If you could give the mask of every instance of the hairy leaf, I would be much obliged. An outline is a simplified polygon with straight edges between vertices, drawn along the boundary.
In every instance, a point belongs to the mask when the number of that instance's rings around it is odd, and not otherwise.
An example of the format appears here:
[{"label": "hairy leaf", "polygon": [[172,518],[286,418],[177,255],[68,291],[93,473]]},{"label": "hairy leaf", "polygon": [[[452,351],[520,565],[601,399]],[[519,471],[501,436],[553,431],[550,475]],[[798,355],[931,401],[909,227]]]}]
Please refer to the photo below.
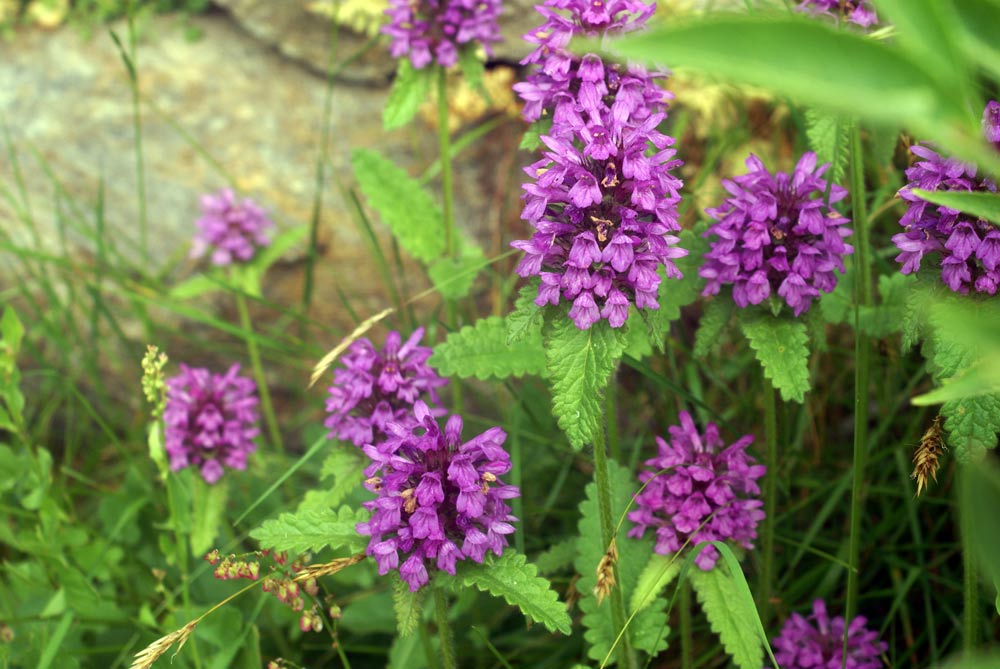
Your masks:
[{"label": "hairy leaf", "polygon": [[307,491],[298,509],[322,507],[335,507],[341,504],[347,496],[360,487],[363,480],[366,460],[360,451],[352,445],[340,442],[332,442],[329,454],[323,462],[320,473],[321,484],[315,489]]},{"label": "hairy leaf", "polygon": [[276,519],[267,520],[258,527],[250,531],[250,536],[258,541],[262,548],[299,553],[307,551],[317,552],[327,547],[336,550],[345,547],[352,551],[360,550],[368,544],[368,538],[358,534],[355,525],[368,519],[369,512],[363,509],[355,510],[345,506],[336,511],[329,509],[305,509],[292,513],[283,513]]},{"label": "hairy leaf", "polygon": [[470,241],[463,241],[461,248],[461,255],[457,258],[441,258],[429,266],[428,273],[434,286],[445,299],[455,300],[464,297],[469,293],[476,278],[480,272],[487,263],[482,248]]},{"label": "hairy leaf", "polygon": [[428,264],[439,258],[445,251],[442,216],[431,195],[403,170],[373,150],[359,149],[352,152],[352,166],[361,191],[367,202],[379,215],[405,250],[424,264]]},{"label": "hairy leaf", "polygon": [[548,580],[538,575],[537,567],[527,562],[526,557],[508,547],[499,559],[491,554],[480,565],[467,560],[461,563],[457,576],[466,587],[474,587],[498,597],[502,597],[510,604],[518,607],[528,619],[542,624],[551,631],[571,634],[571,622],[565,604],[560,601]]},{"label": "hairy leaf", "polygon": [[662,268],[660,272],[661,283],[658,289],[658,300],[660,307],[656,310],[641,310],[648,326],[651,342],[657,349],[662,350],[664,340],[669,331],[670,323],[680,317],[682,308],[694,302],[700,295],[705,283],[698,275],[698,269],[702,263],[704,254],[708,249],[708,241],[691,229],[680,232],[680,247],[688,251],[687,255],[674,261],[683,278],[679,279],[668,278]]},{"label": "hairy leaf", "polygon": [[724,648],[732,657],[735,665],[741,669],[760,669],[764,662],[764,651],[755,621],[756,612],[746,600],[729,573],[727,565],[720,560],[712,570],[706,572],[698,568],[689,569],[688,576],[699,602],[713,630],[718,636]]},{"label": "hairy leaf", "polygon": [[541,335],[542,310],[535,303],[539,283],[539,279],[533,279],[519,290],[518,296],[515,301],[514,310],[506,316],[505,320],[507,327],[507,336],[506,341],[508,345],[518,342],[531,334]]},{"label": "hairy leaf", "polygon": [[696,357],[705,357],[717,347],[722,334],[732,317],[734,309],[734,304],[732,300],[719,298],[708,302],[701,316],[695,338],[693,353]]},{"label": "hairy leaf", "polygon": [[810,108],[806,113],[807,135],[810,147],[817,156],[819,164],[831,163],[831,165],[825,175],[826,179],[838,184],[842,182],[848,155],[847,144],[849,124],[839,119],[837,115],[826,113]]},{"label": "hairy leaf", "polygon": [[580,330],[566,315],[552,319],[544,330],[546,366],[552,381],[553,412],[573,447],[580,448],[592,441],[602,422],[602,396],[624,350],[626,339],[622,329],[612,329],[603,319],[587,330]]},{"label": "hairy leaf", "polygon": [[198,511],[193,520],[190,543],[192,555],[199,557],[203,556],[212,546],[224,517],[227,501],[228,483],[225,479],[215,484],[208,484],[196,477],[193,481],[193,502]]},{"label": "hairy leaf", "polygon": [[518,148],[527,151],[535,151],[539,149],[543,146],[540,137],[549,133],[552,126],[551,116],[537,120],[530,125],[523,136]]},{"label": "hairy leaf", "polygon": [[805,394],[809,389],[809,378],[807,332],[805,324],[801,321],[756,314],[741,317],[741,327],[764,370],[764,374],[779,391],[785,401],[793,400],[802,403]]},{"label": "hairy leaf", "polygon": [[639,611],[649,606],[677,576],[681,568],[681,562],[676,555],[666,556],[656,553],[652,553],[645,567],[641,573],[631,599],[630,611]]},{"label": "hairy leaf", "polygon": [[414,69],[408,58],[401,58],[398,62],[398,69],[385,107],[383,111],[383,129],[390,130],[401,127],[409,123],[427,97],[430,90],[432,82],[431,76],[437,69],[432,67]]},{"label": "hairy leaf", "polygon": [[407,583],[394,572],[392,577],[394,609],[396,613],[398,633],[400,637],[409,637],[417,628],[421,619],[423,595],[425,591],[422,589],[415,592],[411,591]]},{"label": "hairy leaf", "polygon": [[434,353],[428,362],[444,376],[457,376],[461,378],[475,377],[484,380],[492,377],[500,379],[527,374],[545,374],[545,357],[540,334],[525,338],[511,346],[507,344],[507,326],[502,318],[496,316],[478,320],[474,325],[465,327],[448,335],[446,341],[434,347]]},{"label": "hairy leaf", "polygon": [[576,538],[572,537],[555,544],[536,558],[535,562],[540,574],[548,574],[554,572],[571,565],[576,554]]}]

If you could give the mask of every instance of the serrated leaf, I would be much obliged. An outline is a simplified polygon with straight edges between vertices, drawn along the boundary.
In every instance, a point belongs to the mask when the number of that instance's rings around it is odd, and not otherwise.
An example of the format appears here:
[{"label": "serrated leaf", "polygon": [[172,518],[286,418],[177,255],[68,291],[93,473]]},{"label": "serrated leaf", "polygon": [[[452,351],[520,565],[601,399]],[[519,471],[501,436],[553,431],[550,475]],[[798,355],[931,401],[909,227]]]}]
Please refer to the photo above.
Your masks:
[{"label": "serrated leaf", "polygon": [[750,608],[723,562],[719,561],[711,571],[704,571],[699,568],[689,569],[688,576],[699,602],[713,630],[717,635],[726,651],[740,669],[759,669],[763,666],[764,652],[760,637],[754,621],[757,612]]},{"label": "serrated leaf", "polygon": [[602,429],[602,397],[612,374],[617,366],[626,344],[625,333],[620,329],[613,329],[603,319],[587,330],[581,330],[564,314],[553,319],[543,330],[546,364],[552,382],[553,412],[571,444],[578,449],[591,442],[598,429]]},{"label": "serrated leaf", "polygon": [[785,401],[793,400],[801,403],[810,387],[808,360],[807,331],[805,324],[801,321],[761,314],[748,315],[742,314],[740,325],[764,371],[765,375],[778,390]]},{"label": "serrated leaf", "polygon": [[527,619],[543,624],[549,631],[571,634],[571,622],[565,603],[561,602],[548,580],[538,575],[537,567],[527,562],[526,557],[509,548],[498,558],[490,554],[481,565],[467,560],[462,562],[456,577],[467,587],[475,587],[482,591],[502,598],[510,604],[519,608]]},{"label": "serrated leaf", "polygon": [[383,128],[388,131],[408,124],[428,95],[432,82],[432,76],[437,70],[433,67],[427,67],[415,70],[408,58],[401,58],[398,62],[398,69],[383,112]]},{"label": "serrated leaf", "polygon": [[653,354],[653,348],[648,326],[637,309],[630,307],[628,319],[624,328],[626,336],[625,354],[638,360]]},{"label": "serrated leaf", "polygon": [[535,563],[540,573],[544,575],[557,571],[565,567],[572,565],[576,552],[576,537],[571,537],[555,544],[536,558]]},{"label": "serrated leaf", "polygon": [[507,336],[506,341],[508,345],[521,341],[531,333],[541,334],[542,309],[534,301],[537,295],[539,280],[533,279],[519,290],[519,294],[515,301],[514,310],[505,317],[507,329]]},{"label": "serrated leaf", "polygon": [[534,152],[543,146],[540,137],[548,134],[552,126],[552,121],[551,117],[545,117],[537,120],[530,125],[525,132],[518,147],[521,150]]},{"label": "serrated leaf", "polygon": [[734,306],[733,301],[728,299],[715,299],[707,303],[700,319],[698,329],[696,333],[693,351],[695,357],[705,357],[717,347],[722,334],[732,317]]},{"label": "serrated leaf", "polygon": [[708,241],[695,231],[685,230],[679,234],[680,240],[678,246],[688,251],[687,255],[674,261],[682,275],[682,279],[668,278],[663,267],[659,272],[661,281],[658,290],[659,310],[641,310],[648,327],[651,342],[658,350],[663,350],[663,342],[669,331],[670,323],[680,317],[682,308],[694,302],[700,295],[705,282],[698,274],[698,268],[702,264],[704,254],[708,249]]},{"label": "serrated leaf", "polygon": [[454,300],[464,297],[469,293],[476,278],[486,264],[483,250],[477,245],[467,241],[462,244],[461,256],[457,258],[442,258],[432,263],[428,268],[428,274],[434,286],[445,299]]},{"label": "serrated leaf", "polygon": [[198,477],[193,480],[193,503],[198,512],[193,517],[190,544],[192,556],[201,557],[211,548],[224,518],[228,494],[228,484],[225,478],[213,484],[208,484]]},{"label": "serrated leaf", "polygon": [[825,178],[835,183],[841,184],[847,160],[847,145],[849,124],[840,120],[836,115],[819,111],[814,109],[808,109],[806,115],[807,135],[810,147],[817,156],[817,162],[821,164],[830,163],[830,167],[826,173]]},{"label": "serrated leaf", "polygon": [[[586,630],[584,637],[588,645],[588,658],[600,662],[607,657],[617,636],[613,623],[610,601],[599,605],[593,591],[596,584],[596,569],[607,548],[603,543],[596,483],[592,482],[585,487],[585,499],[580,505],[581,518],[578,525],[577,556],[574,564],[579,575],[576,588],[581,594],[579,606],[583,614],[582,622]],[[642,540],[621,536],[628,528],[627,520],[617,538],[619,587],[626,603],[632,598],[642,571],[652,551],[654,541],[649,532]],[[628,632],[634,647],[653,655],[666,647],[667,628],[664,598],[655,598],[651,604],[633,617]],[[635,475],[612,460],[609,464],[612,522],[617,523],[626,511],[638,486]],[[616,659],[613,653],[607,662],[612,665]]]},{"label": "serrated leaf", "polygon": [[327,547],[336,550],[345,547],[352,551],[360,550],[367,545],[369,539],[358,534],[356,528],[357,523],[367,520],[369,512],[363,509],[355,510],[345,506],[336,511],[329,509],[305,509],[292,513],[283,513],[276,519],[267,520],[258,527],[250,531],[250,536],[258,541],[262,548],[299,553],[307,551],[317,552]]},{"label": "serrated leaf", "polygon": [[495,316],[478,320],[473,326],[466,326],[457,332],[450,333],[444,342],[434,347],[434,353],[428,362],[444,376],[457,376],[461,378],[475,377],[484,380],[490,378],[500,379],[527,374],[543,375],[546,371],[545,358],[540,334],[527,337],[511,346],[506,343],[507,329],[504,319]]},{"label": "serrated leaf", "polygon": [[963,212],[1000,225],[1000,195],[987,192],[939,191],[928,191],[920,189],[913,189],[913,193],[922,199],[937,205]]},{"label": "serrated leaf", "polygon": [[377,211],[381,219],[406,251],[426,265],[441,257],[445,250],[442,215],[430,194],[403,170],[376,152],[368,149],[357,149],[352,154],[352,166],[361,191],[370,207]]},{"label": "serrated leaf", "polygon": [[412,635],[420,623],[424,590],[422,589],[415,592],[411,591],[407,583],[394,572],[392,580],[393,586],[393,602],[397,620],[398,635],[404,638]]},{"label": "serrated leaf", "polygon": [[335,442],[331,447],[331,451],[322,464],[320,473],[321,487],[307,491],[298,509],[322,507],[330,508],[340,505],[348,495],[360,487],[364,477],[364,470],[366,466],[366,459],[360,451],[352,445],[339,442]]},{"label": "serrated leaf", "polygon": [[676,555],[667,556],[656,553],[652,553],[645,567],[641,573],[632,594],[630,605],[630,611],[640,611],[650,605],[677,576],[681,568],[681,562]]}]

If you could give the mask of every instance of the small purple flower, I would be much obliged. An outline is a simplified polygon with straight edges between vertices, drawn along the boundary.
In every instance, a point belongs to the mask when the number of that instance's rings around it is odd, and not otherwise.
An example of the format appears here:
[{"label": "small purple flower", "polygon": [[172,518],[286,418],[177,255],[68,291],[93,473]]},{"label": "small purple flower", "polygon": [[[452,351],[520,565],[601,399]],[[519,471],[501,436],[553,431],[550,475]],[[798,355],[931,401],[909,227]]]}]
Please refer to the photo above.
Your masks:
[{"label": "small purple flower", "polygon": [[[821,178],[829,164],[816,168],[816,154],[807,151],[800,159],[791,175],[781,172],[772,175],[755,155],[751,154],[746,163],[750,173],[722,182],[730,196],[718,207],[705,210],[717,221],[704,234],[715,237],[698,275],[707,280],[703,295],[716,295],[723,285],[733,285],[733,300],[741,308],[762,303],[774,294],[782,298],[797,316],[808,310],[813,299],[823,292],[831,292],[837,284],[836,270],[844,273],[843,257],[854,250],[843,240],[852,233],[844,225],[850,221],[823,203],[828,181]],[[834,203],[846,197],[846,190],[831,183],[829,202]]]},{"label": "small purple flower", "polygon": [[[899,191],[899,196],[908,203],[908,209],[899,222],[906,229],[891,238],[901,252],[895,259],[902,264],[901,273],[908,274],[918,271],[923,258],[931,254],[939,254],[942,280],[953,291],[966,294],[970,291],[995,295],[1000,284],[1000,231],[991,222],[942,206],[937,206],[919,198],[911,191],[915,188],[931,191],[963,191],[996,192],[996,183],[986,177],[978,177],[975,165],[940,155],[926,146],[912,145],[911,152],[919,158],[905,173],[909,183]],[[1000,150],[1000,104],[992,100],[986,107],[983,116],[983,131],[987,140]]]},{"label": "small purple flower", "polygon": [[390,23],[382,29],[383,33],[391,37],[390,54],[397,59],[407,55],[415,69],[421,69],[435,61],[443,67],[452,67],[457,63],[460,48],[469,43],[478,43],[491,55],[491,45],[502,40],[497,19],[501,12],[501,0],[390,0],[389,7],[385,12],[390,18]]},{"label": "small purple flower", "polygon": [[257,448],[253,440],[259,433],[256,390],[253,380],[238,375],[240,367],[235,363],[224,375],[214,374],[205,368],[191,368],[181,363],[179,374],[167,380],[167,401],[163,417],[165,425],[165,449],[170,459],[171,470],[176,471],[188,466],[198,467],[204,480],[214,484],[222,475],[225,467],[241,470],[245,469],[247,456]]},{"label": "small purple flower", "polygon": [[798,7],[798,11],[804,11],[816,15],[822,14],[836,18],[842,18],[863,28],[867,28],[874,25],[878,22],[878,18],[870,0],[802,0]]},{"label": "small purple flower", "polygon": [[266,233],[274,224],[253,200],[246,198],[240,203],[236,202],[234,194],[231,189],[226,188],[213,195],[204,195],[201,200],[202,216],[196,222],[199,229],[193,241],[190,257],[201,258],[211,249],[211,261],[214,265],[223,266],[238,262],[249,262],[259,249],[270,245],[270,240]]},{"label": "small purple flower", "polygon": [[435,389],[447,384],[426,362],[433,352],[430,348],[418,345],[424,334],[424,328],[418,328],[404,344],[398,332],[392,331],[387,336],[384,348],[379,352],[366,337],[354,342],[341,359],[342,366],[336,369],[325,408],[329,415],[324,424],[331,430],[328,436],[349,441],[359,447],[379,441],[385,435],[389,422],[405,422],[411,417],[413,404],[419,399],[431,402],[434,416],[442,415],[445,410],[438,407],[440,400]]},{"label": "small purple flower", "polygon": [[[679,416],[681,425],[669,427],[670,443],[657,436],[658,456],[646,461],[647,469],[639,474],[639,480],[647,485],[636,497],[636,508],[627,515],[635,524],[628,536],[642,538],[647,528],[655,528],[656,542],[654,551],[665,556],[675,554],[687,544],[690,549],[704,541],[731,541],[748,550],[753,548],[757,524],[764,516],[757,479],[764,475],[766,469],[745,452],[754,438],[746,434],[728,447],[724,443],[715,424],[709,422],[703,435],[699,434],[690,415],[683,410]],[[704,571],[712,570],[719,556],[714,546],[705,546],[694,561]]]},{"label": "small purple flower", "polygon": [[847,629],[847,658],[844,662],[843,647],[845,624],[843,616],[838,616],[831,620],[828,615],[825,603],[820,598],[813,602],[813,613],[807,618],[795,612],[785,623],[780,634],[772,643],[775,659],[782,669],[877,669],[884,666],[879,656],[887,650],[887,644],[878,639],[878,633],[866,627],[866,619],[861,616],[856,616]]},{"label": "small purple flower", "polygon": [[377,498],[363,504],[372,512],[371,520],[357,525],[358,533],[371,537],[366,553],[374,557],[382,576],[396,568],[413,592],[429,582],[428,567],[440,569],[454,575],[456,562],[468,558],[480,564],[489,550],[499,557],[507,544],[506,535],[515,532],[511,522],[516,520],[505,500],[520,496],[518,488],[504,484],[498,477],[510,471],[510,458],[502,446],[507,435],[497,426],[466,442],[462,442],[462,419],[456,415],[450,416],[443,433],[425,404],[418,400],[413,406],[413,419],[405,423],[390,423],[387,438],[378,445],[368,445],[363,448],[373,463],[366,469],[366,488],[378,494]]}]

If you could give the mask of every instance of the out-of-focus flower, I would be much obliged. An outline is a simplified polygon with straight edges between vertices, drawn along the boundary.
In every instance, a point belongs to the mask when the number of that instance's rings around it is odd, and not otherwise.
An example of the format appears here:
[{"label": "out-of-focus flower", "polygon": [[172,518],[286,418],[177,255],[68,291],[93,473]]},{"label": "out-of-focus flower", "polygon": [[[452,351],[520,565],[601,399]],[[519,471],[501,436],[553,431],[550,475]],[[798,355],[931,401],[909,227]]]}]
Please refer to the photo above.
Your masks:
[{"label": "out-of-focus flower", "polygon": [[431,348],[418,345],[424,334],[423,328],[418,328],[404,344],[398,331],[388,333],[385,345],[380,352],[366,337],[354,342],[341,359],[342,366],[336,369],[326,405],[328,416],[324,424],[330,430],[330,437],[349,441],[359,447],[379,441],[386,432],[389,422],[405,423],[411,419],[413,405],[419,398],[431,404],[433,415],[438,416],[444,413],[435,389],[447,384],[426,362],[433,352]]},{"label": "out-of-focus flower", "polygon": [[197,220],[198,232],[194,238],[191,253],[192,258],[199,258],[211,251],[211,262],[218,266],[225,266],[237,262],[247,262],[253,259],[258,250],[271,244],[267,233],[274,225],[262,208],[249,198],[237,203],[233,191],[227,188],[215,194],[204,195],[201,200],[202,216]]},{"label": "out-of-focus flower", "polygon": [[[669,427],[670,442],[657,437],[658,456],[646,461],[646,468],[638,477],[645,487],[636,497],[636,508],[627,515],[635,524],[628,536],[641,538],[649,527],[654,530],[656,538],[655,552],[665,555],[675,554],[687,544],[689,549],[704,541],[728,541],[749,550],[753,548],[757,523],[764,518],[757,479],[764,475],[766,469],[745,452],[754,438],[746,434],[730,446],[725,445],[715,424],[708,422],[704,434],[699,434],[690,415],[682,410],[679,416],[681,425]],[[705,546],[694,560],[700,568],[707,571],[715,566],[720,553],[712,546]]]},{"label": "out-of-focus flower", "polygon": [[[774,294],[782,298],[797,316],[808,310],[813,299],[823,292],[831,292],[837,284],[836,270],[844,272],[843,257],[854,250],[843,240],[852,233],[844,225],[850,221],[823,203],[828,181],[821,178],[829,164],[816,168],[816,155],[808,151],[801,157],[792,174],[770,172],[753,153],[745,162],[750,172],[722,182],[730,196],[719,206],[705,211],[718,222],[709,227],[704,236],[715,237],[698,274],[707,280],[703,295],[716,295],[723,285],[733,285],[733,300],[741,308],[762,303]],[[846,197],[846,190],[835,184],[830,184],[829,202],[834,203]]]},{"label": "out-of-focus flower", "polygon": [[[997,192],[996,184],[990,179],[978,176],[975,165],[944,156],[925,146],[913,145],[910,151],[919,158],[905,173],[909,183],[899,191],[899,196],[908,203],[908,209],[899,222],[906,229],[891,238],[901,252],[895,259],[902,264],[901,273],[908,274],[918,271],[924,256],[936,253],[940,258],[941,278],[951,290],[965,294],[972,290],[978,293],[996,294],[1000,280],[1000,231],[992,223],[957,210],[927,202],[912,192],[916,188],[931,191]],[[983,129],[985,138],[1000,149],[1000,104],[991,100],[983,113]]]},{"label": "out-of-focus flower", "polygon": [[188,466],[197,467],[206,483],[215,483],[223,474],[226,467],[240,470],[245,469],[248,455],[257,449],[253,439],[259,434],[256,389],[256,385],[251,379],[239,376],[239,365],[235,364],[224,374],[215,374],[205,368],[191,368],[181,363],[179,374],[167,380],[167,402],[163,416],[165,427],[165,449],[169,457],[171,469],[175,471]]},{"label": "out-of-focus flower", "polygon": [[468,558],[481,563],[489,550],[500,556],[507,544],[506,535],[515,532],[511,522],[516,520],[505,500],[519,496],[519,489],[501,482],[498,477],[510,471],[510,458],[502,446],[507,435],[497,426],[466,442],[462,442],[462,419],[451,415],[442,433],[425,404],[419,401],[413,407],[413,421],[406,424],[390,423],[388,437],[377,445],[368,445],[363,449],[373,462],[366,470],[366,487],[379,496],[363,505],[373,512],[370,520],[357,525],[358,533],[371,537],[366,553],[375,559],[382,576],[395,569],[414,592],[429,581],[428,566],[454,574],[456,561]]},{"label": "out-of-focus flower", "polygon": [[391,37],[390,54],[395,58],[408,56],[414,68],[421,69],[435,61],[442,67],[453,67],[458,61],[459,48],[471,43],[481,45],[487,53],[491,54],[491,46],[502,39],[498,23],[501,7],[501,0],[391,0],[386,13],[390,18],[390,23],[382,28],[382,32]]},{"label": "out-of-focus flower", "polygon": [[845,619],[840,615],[830,620],[824,601],[817,598],[813,604],[813,613],[807,618],[795,612],[786,622],[779,635],[772,643],[775,659],[782,669],[879,669],[884,666],[879,657],[887,648],[887,644],[879,640],[878,633],[866,627],[866,619],[861,616],[856,616],[847,629],[847,654],[845,662],[843,649],[844,645]]},{"label": "out-of-focus flower", "polygon": [[837,18],[842,18],[863,28],[867,28],[878,23],[878,18],[870,0],[803,0],[798,6],[799,11],[803,11],[815,14],[819,14]]}]

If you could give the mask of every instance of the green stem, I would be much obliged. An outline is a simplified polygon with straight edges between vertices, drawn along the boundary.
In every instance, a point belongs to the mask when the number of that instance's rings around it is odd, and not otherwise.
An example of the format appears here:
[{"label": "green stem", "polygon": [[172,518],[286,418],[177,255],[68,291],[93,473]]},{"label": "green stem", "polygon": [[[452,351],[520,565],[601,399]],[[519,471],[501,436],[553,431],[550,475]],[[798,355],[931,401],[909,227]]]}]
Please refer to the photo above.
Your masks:
[{"label": "green stem", "polygon": [[251,321],[245,296],[242,292],[236,292],[236,301],[240,319],[251,362],[253,374],[259,390],[262,408],[270,439],[279,452],[284,453],[284,447],[270,395],[264,374],[260,356]]},{"label": "green stem", "polygon": [[[611,492],[609,468],[605,440],[604,429],[602,425],[596,433],[594,443],[594,473],[597,490],[602,536],[602,543],[607,549],[615,538],[615,525],[613,521],[611,507]],[[623,629],[626,618],[623,596],[621,590],[619,572],[617,562],[613,567],[615,578],[618,585],[612,589],[610,595],[612,611],[613,631],[616,638]],[[617,648],[618,662],[620,669],[634,669],[634,661],[629,634],[621,634],[621,641]]]},{"label": "green stem", "polygon": [[438,129],[440,152],[442,186],[444,207],[443,212],[443,219],[446,255],[450,258],[455,257],[455,242],[454,227],[451,142],[448,122],[449,118],[449,112],[447,94],[447,70],[443,67],[438,67]]},{"label": "green stem", "polygon": [[437,587],[434,590],[437,630],[440,642],[440,656],[443,669],[457,669],[456,659],[451,630],[448,618],[448,605],[447,596],[441,588]]},{"label": "green stem", "polygon": [[130,72],[133,114],[134,146],[139,214],[140,247],[144,260],[149,261],[148,225],[147,204],[145,186],[141,112],[138,78],[138,65],[136,57],[136,35],[134,19],[134,0],[129,0],[127,7],[127,16],[129,36],[129,50]]},{"label": "green stem", "polygon": [[770,381],[762,375],[764,411],[764,426],[766,450],[765,455],[766,470],[763,493],[765,509],[765,514],[762,531],[763,547],[762,566],[759,587],[758,611],[762,621],[766,627],[770,618],[771,608],[770,602],[773,590],[774,538],[778,472],[777,467],[777,407],[775,391]]},{"label": "green stem", "polygon": [[[854,271],[855,293],[855,378],[853,464],[849,544],[849,568],[847,580],[846,620],[852,620],[856,614],[857,608],[861,518],[864,504],[863,489],[867,452],[870,339],[859,327],[861,308],[872,304],[871,266],[863,164],[859,125],[856,121],[851,124],[850,137],[850,165],[852,216],[854,231],[855,259]],[[846,663],[847,631],[845,627],[843,656]]]},{"label": "green stem", "polygon": [[686,579],[681,585],[680,594],[679,610],[681,645],[681,665],[682,669],[693,669],[692,626],[692,607],[691,586],[689,581]]},{"label": "green stem", "polygon": [[617,392],[615,384],[611,384],[606,391],[605,400],[605,410],[608,435],[608,448],[611,458],[618,462],[622,462],[621,457],[621,451],[620,436],[617,423]]},{"label": "green stem", "polygon": [[[976,647],[978,639],[979,617],[979,589],[977,569],[973,553],[974,547],[972,539],[973,531],[970,526],[967,505],[960,505],[960,517],[961,545],[963,565],[963,653],[969,658]],[[959,471],[960,478],[964,472]]]},{"label": "green stem", "polygon": [[[178,528],[178,513],[176,505],[176,499],[173,493],[173,485],[181,485],[181,480],[177,475],[173,475],[165,481],[171,524],[174,530],[176,550],[175,555],[181,575],[181,590],[184,615],[184,620],[189,623],[192,619],[190,589],[189,582],[190,578],[188,559],[189,546],[186,535]],[[200,669],[202,665],[197,640],[192,638],[192,648],[196,667]],[[159,425],[158,429],[162,429],[163,421],[158,421]]]}]

